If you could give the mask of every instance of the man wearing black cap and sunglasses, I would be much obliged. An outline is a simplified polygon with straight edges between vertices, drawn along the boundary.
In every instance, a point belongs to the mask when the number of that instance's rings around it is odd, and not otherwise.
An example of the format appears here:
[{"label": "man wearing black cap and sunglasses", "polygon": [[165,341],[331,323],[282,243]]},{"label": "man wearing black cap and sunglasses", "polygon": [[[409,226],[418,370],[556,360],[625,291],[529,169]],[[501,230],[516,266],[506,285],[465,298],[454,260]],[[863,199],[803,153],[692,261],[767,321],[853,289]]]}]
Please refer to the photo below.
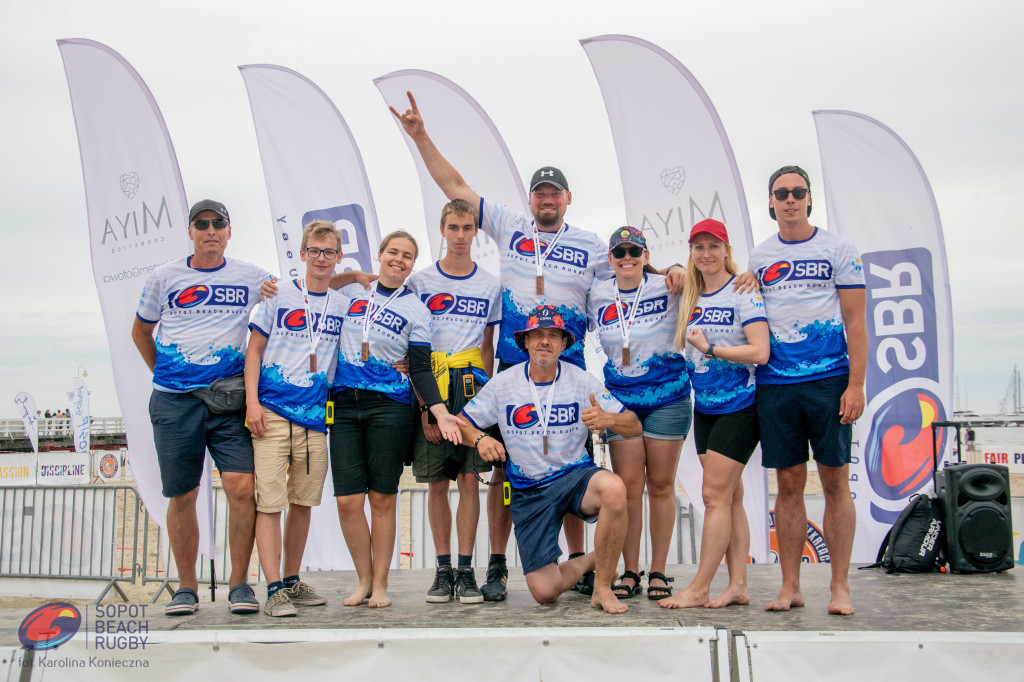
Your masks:
[{"label": "man wearing black cap and sunglasses", "polygon": [[799,166],[783,166],[769,180],[769,215],[777,221],[779,232],[753,249],[749,265],[758,278],[772,336],[769,362],[757,368],[757,406],[764,466],[777,469],[778,491],[775,516],[783,584],[777,596],[764,608],[773,612],[805,605],[799,578],[807,522],[803,496],[807,476],[808,444],[812,450],[825,496],[824,535],[829,548],[832,574],[829,614],[854,614],[849,592],[848,573],[855,527],[855,510],[849,486],[849,464],[851,460],[852,423],[862,415],[865,405],[864,387],[868,346],[865,316],[866,292],[862,263],[855,247],[839,235],[814,227],[808,220],[812,207],[809,176]]}]

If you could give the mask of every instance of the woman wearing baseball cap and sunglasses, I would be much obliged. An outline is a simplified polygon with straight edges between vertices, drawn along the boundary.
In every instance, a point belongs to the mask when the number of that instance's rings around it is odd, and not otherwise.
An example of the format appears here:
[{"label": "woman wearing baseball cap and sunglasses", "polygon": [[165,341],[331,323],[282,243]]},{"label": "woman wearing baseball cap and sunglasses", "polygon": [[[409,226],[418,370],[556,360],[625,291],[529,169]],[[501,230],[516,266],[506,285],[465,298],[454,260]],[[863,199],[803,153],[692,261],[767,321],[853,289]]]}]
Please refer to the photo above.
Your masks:
[{"label": "woman wearing baseball cap and sunglasses", "polygon": [[682,352],[672,349],[680,298],[670,294],[665,279],[649,265],[650,255],[642,231],[628,226],[615,229],[609,241],[609,260],[615,272],[615,278],[594,284],[588,300],[588,328],[595,332],[607,359],[603,369],[606,389],[620,402],[638,415],[643,426],[643,436],[627,439],[609,430],[604,435],[609,444],[613,469],[627,485],[628,524],[623,553],[625,569],[613,590],[620,599],[633,597],[641,592],[639,562],[643,517],[643,490],[648,487],[651,554],[647,596],[654,601],[672,595],[671,579],[664,574],[676,514],[675,501],[676,470],[683,442],[689,430],[692,414],[689,377]]},{"label": "woman wearing baseball cap and sunglasses", "polygon": [[[690,252],[674,347],[685,348],[686,363],[694,388],[694,434],[696,449],[704,470],[702,496],[706,506],[698,571],[690,585],[678,594],[659,603],[665,608],[714,607],[749,603],[746,581],[746,566],[751,538],[743,505],[742,471],[760,440],[755,405],[755,365],[767,362],[769,351],[769,333],[763,302],[758,292],[740,293],[733,286],[737,273],[725,224],[711,218],[694,224],[689,238]],[[729,583],[724,592],[714,600],[710,600],[710,584],[724,555],[728,561]]]}]

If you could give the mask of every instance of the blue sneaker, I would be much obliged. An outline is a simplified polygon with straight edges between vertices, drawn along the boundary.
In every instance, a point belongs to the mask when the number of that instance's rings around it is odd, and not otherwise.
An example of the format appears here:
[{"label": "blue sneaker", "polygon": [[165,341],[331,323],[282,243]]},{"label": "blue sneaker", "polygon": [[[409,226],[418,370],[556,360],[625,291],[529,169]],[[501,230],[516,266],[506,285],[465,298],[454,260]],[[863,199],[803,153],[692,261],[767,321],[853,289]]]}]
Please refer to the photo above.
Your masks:
[{"label": "blue sneaker", "polygon": [[165,606],[165,615],[171,616],[186,615],[194,614],[199,609],[198,600],[198,596],[196,592],[190,588],[182,587],[177,590],[174,594],[171,601]]},{"label": "blue sneaker", "polygon": [[253,589],[247,583],[241,583],[230,588],[228,602],[229,610],[235,614],[251,614],[260,612],[260,605],[255,596]]}]

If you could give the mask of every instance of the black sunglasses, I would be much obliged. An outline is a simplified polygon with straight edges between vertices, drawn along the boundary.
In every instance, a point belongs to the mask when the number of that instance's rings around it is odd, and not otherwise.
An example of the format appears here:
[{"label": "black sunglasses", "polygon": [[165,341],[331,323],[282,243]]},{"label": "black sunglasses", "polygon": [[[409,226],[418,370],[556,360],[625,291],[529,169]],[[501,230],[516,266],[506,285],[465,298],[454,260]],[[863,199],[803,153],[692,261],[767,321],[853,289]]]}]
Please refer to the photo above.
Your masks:
[{"label": "black sunglasses", "polygon": [[619,259],[626,257],[627,253],[630,257],[638,258],[643,254],[644,250],[643,248],[637,245],[631,245],[627,246],[623,245],[619,245],[612,249],[611,254],[614,258]]},{"label": "black sunglasses", "polygon": [[192,226],[201,231],[204,231],[212,225],[212,227],[219,230],[228,227],[228,221],[224,219],[215,219],[213,220],[194,220]]},{"label": "black sunglasses", "polygon": [[795,200],[803,200],[809,192],[809,188],[795,188],[793,189],[779,189],[772,191],[775,199],[779,201],[785,201],[791,192]]}]

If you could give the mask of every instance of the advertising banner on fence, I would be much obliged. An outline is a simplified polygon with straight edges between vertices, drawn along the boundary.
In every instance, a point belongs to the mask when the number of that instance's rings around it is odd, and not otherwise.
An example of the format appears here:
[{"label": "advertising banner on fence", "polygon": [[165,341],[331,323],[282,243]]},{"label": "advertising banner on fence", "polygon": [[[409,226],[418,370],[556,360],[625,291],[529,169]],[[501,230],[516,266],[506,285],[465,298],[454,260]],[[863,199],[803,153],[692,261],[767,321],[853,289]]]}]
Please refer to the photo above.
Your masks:
[{"label": "advertising banner on fence", "polygon": [[[161,113],[150,90],[132,66],[109,47],[88,39],[58,40],[67,78],[80,148],[88,216],[88,228],[94,276],[106,330],[118,400],[124,420],[138,490],[148,511],[161,526],[165,523],[167,500],[163,497],[148,408],[152,375],[131,340],[131,331],[145,279],[158,266],[170,260],[184,257],[191,251],[187,231],[187,203],[175,153]],[[207,536],[210,523],[200,504],[201,549],[213,547]],[[209,488],[208,476],[202,486]]]},{"label": "advertising banner on fence", "polygon": [[37,452],[36,485],[73,485],[86,484],[90,483],[91,453],[87,452]]},{"label": "advertising banner on fence", "polygon": [[[643,40],[626,36],[608,35],[580,41],[591,63],[606,105],[618,161],[628,223],[644,231],[655,267],[687,262],[689,233],[694,224],[706,218],[718,219],[728,227],[734,261],[745,269],[752,244],[749,214],[736,162],[727,136],[712,102],[694,76],[669,53]],[[744,502],[751,531],[750,555],[756,562],[768,561],[767,474],[760,465],[759,448],[743,472]],[[701,491],[702,471],[691,439],[686,440],[678,475],[694,507],[703,514]]]},{"label": "advertising banner on fence", "polygon": [[297,72],[275,65],[250,65],[239,67],[248,92],[267,188],[282,278],[299,278],[306,269],[300,259],[301,238],[304,225],[316,218],[333,222],[342,234],[344,256],[340,269],[373,272],[380,236],[376,213],[361,155],[349,128],[335,105],[318,86]]},{"label": "advertising banner on fence", "polygon": [[36,473],[36,453],[0,453],[0,486],[11,486],[34,485]]},{"label": "advertising banner on fence", "polygon": [[[892,130],[868,116],[846,111],[815,111],[814,116],[820,149],[830,228],[848,238],[861,252],[867,290],[867,321],[869,348],[866,382],[867,409],[854,426],[853,461],[850,468],[851,489],[854,494],[858,517],[852,562],[872,562],[882,538],[907,503],[909,497],[932,487],[933,453],[931,422],[952,419],[952,316],[944,239],[935,201],[923,169],[907,145]],[[948,457],[954,439],[943,430],[938,430],[940,459]]]},{"label": "advertising banner on fence", "polygon": [[[427,131],[438,149],[480,196],[530,217],[526,193],[521,176],[497,128],[481,106],[459,86],[438,74],[417,70],[402,70],[377,78],[374,82],[387,104],[402,113],[410,107],[407,91],[412,93],[423,116]],[[413,141],[402,131],[400,123],[396,120],[401,135],[408,145],[419,176],[425,219],[433,257],[438,260],[442,255],[443,240],[438,229],[441,209],[448,200],[430,176]],[[486,272],[499,273],[499,257],[497,247],[489,237],[481,232],[473,243],[473,258]]]},{"label": "advertising banner on fence", "polygon": [[15,398],[15,403],[18,413],[24,424],[27,435],[31,443],[33,451],[38,451],[38,426],[39,416],[35,402],[31,395],[25,392],[19,392]]},{"label": "advertising banner on fence", "polygon": [[90,419],[89,392],[83,379],[77,376],[74,380],[74,386],[72,391],[67,394],[71,404],[70,411],[74,442],[76,452],[88,452],[90,445]]}]

